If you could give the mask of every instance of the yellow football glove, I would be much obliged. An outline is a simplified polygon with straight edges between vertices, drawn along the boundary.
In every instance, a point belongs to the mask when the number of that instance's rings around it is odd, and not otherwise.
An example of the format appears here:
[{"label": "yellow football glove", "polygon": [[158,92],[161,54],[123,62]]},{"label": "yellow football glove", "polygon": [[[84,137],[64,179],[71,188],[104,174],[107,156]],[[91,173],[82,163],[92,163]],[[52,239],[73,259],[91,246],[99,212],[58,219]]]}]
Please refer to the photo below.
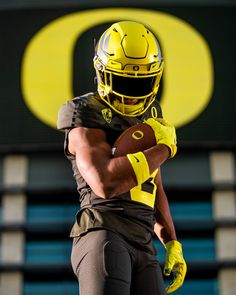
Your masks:
[{"label": "yellow football glove", "polygon": [[154,131],[157,144],[164,144],[168,146],[170,150],[170,158],[174,157],[177,151],[177,140],[176,136],[175,127],[170,123],[166,120],[162,118],[158,118],[154,119],[155,118],[150,118],[144,121],[144,122],[150,126],[153,130]]},{"label": "yellow football glove", "polygon": [[183,284],[187,270],[187,266],[185,261],[183,257],[182,248],[182,244],[175,240],[171,240],[165,244],[166,252],[166,260],[164,268],[164,275],[169,276],[172,272],[174,277],[173,281],[170,284],[166,289],[167,294],[175,291]]}]

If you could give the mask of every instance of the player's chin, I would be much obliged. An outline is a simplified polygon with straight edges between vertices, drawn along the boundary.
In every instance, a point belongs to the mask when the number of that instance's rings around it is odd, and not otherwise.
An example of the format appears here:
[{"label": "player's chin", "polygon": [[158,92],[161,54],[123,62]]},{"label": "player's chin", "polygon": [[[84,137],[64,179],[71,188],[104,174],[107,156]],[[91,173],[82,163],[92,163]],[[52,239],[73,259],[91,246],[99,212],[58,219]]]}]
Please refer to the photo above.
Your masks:
[{"label": "player's chin", "polygon": [[[134,105],[138,103],[139,101],[139,99],[138,99],[134,97],[135,98],[124,98],[124,104],[127,105]],[[122,101],[121,97],[118,96],[112,93],[111,95],[110,93],[110,99],[113,100],[118,100],[121,104],[122,102]]]},{"label": "player's chin", "polygon": [[124,102],[126,105],[136,105],[134,104],[138,103],[139,100],[137,99],[125,99]]}]

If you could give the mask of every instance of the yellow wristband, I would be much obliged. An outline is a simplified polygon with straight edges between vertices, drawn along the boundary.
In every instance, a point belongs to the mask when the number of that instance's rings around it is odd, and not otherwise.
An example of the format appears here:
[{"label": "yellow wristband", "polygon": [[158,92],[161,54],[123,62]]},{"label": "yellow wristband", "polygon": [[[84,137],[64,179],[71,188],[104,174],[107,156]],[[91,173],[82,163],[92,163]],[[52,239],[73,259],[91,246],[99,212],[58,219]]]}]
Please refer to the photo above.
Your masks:
[{"label": "yellow wristband", "polygon": [[133,168],[134,172],[136,176],[137,181],[137,185],[139,185],[145,182],[150,177],[150,173],[148,163],[145,156],[142,152],[138,152],[138,153],[131,154],[127,154],[127,158],[128,158]]}]

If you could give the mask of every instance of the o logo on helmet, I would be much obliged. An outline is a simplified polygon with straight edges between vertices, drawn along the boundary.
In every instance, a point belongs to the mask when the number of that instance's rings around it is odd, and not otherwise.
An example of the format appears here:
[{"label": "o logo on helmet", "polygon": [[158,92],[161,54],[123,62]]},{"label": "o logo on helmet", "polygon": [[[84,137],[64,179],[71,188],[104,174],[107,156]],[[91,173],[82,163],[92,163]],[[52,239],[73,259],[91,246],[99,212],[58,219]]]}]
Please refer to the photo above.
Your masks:
[{"label": "o logo on helmet", "polygon": [[132,134],[132,138],[136,140],[139,140],[143,138],[144,134],[141,130],[137,130],[133,133]]},{"label": "o logo on helmet", "polygon": [[61,17],[53,21],[41,29],[30,41],[25,51],[22,64],[22,74],[21,79],[23,96],[26,104],[31,111],[39,120],[52,127],[56,128],[57,114],[60,107],[66,100],[73,98],[72,82],[73,64],[73,51],[75,43],[81,34],[90,28],[108,22],[115,22],[124,19],[139,21],[150,28],[160,41],[165,64],[163,89],[161,99],[161,104],[165,118],[169,120],[177,127],[183,126],[196,118],[206,107],[210,101],[213,88],[213,68],[211,55],[207,43],[197,30],[181,19],[169,14],[152,10],[124,8],[104,8],[72,13]]}]

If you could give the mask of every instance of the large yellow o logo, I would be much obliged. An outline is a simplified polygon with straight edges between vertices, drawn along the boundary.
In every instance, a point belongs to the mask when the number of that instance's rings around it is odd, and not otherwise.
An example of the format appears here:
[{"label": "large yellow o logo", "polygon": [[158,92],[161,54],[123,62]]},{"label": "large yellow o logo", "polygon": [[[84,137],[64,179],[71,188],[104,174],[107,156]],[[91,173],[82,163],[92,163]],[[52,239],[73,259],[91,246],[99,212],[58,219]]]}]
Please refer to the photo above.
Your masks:
[{"label": "large yellow o logo", "polygon": [[126,19],[137,21],[141,21],[150,28],[159,38],[165,60],[164,80],[163,91],[161,100],[164,116],[178,127],[190,122],[200,114],[208,104],[211,97],[213,86],[213,70],[212,61],[209,49],[203,37],[189,24],[178,18],[165,13],[141,9],[119,8],[111,8],[109,9],[99,9],[73,13],[55,20],[40,30],[32,39],[27,46],[22,63],[22,86],[23,96],[27,105],[34,115],[49,126],[56,127],[58,109],[67,100],[73,98],[72,83],[72,59],[75,43],[79,36],[90,28],[103,23],[120,21]]}]

